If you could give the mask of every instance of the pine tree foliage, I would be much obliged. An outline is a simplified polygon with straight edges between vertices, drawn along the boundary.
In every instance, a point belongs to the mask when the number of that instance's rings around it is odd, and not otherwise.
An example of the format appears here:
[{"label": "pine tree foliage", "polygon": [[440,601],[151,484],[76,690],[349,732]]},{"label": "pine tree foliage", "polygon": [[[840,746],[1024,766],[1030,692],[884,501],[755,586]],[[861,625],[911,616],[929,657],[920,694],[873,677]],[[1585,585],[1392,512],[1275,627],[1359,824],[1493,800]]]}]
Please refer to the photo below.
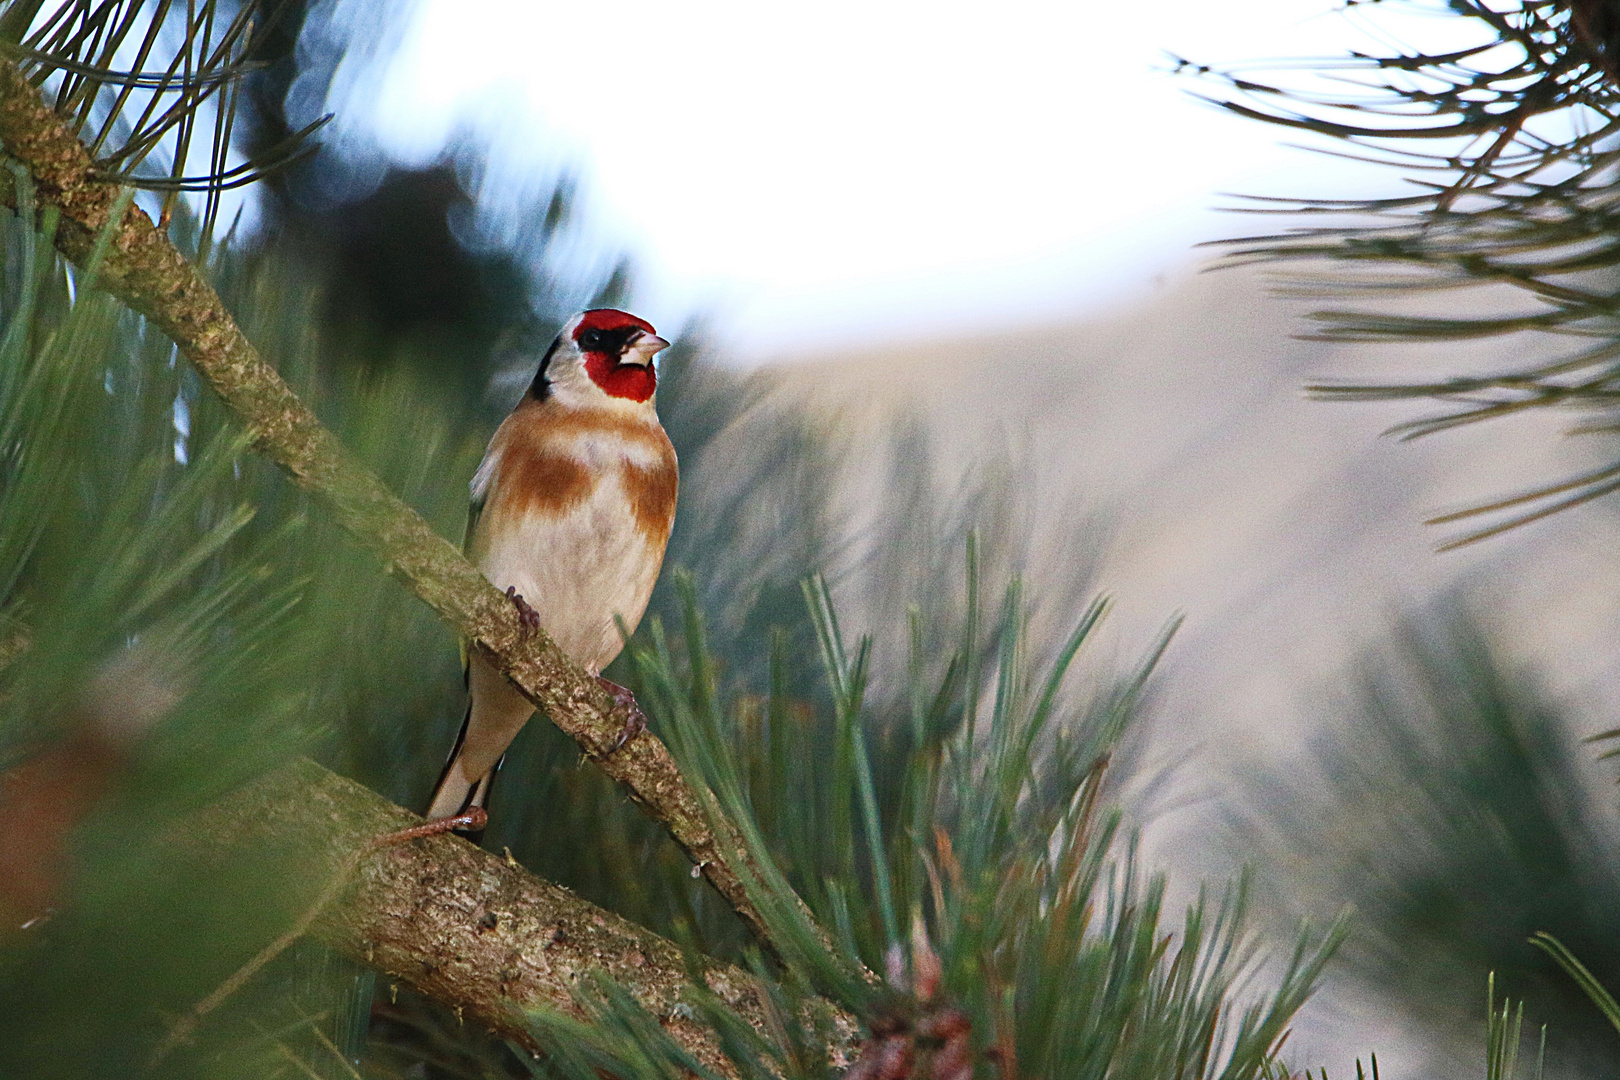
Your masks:
[{"label": "pine tree foliage", "polygon": [[[1231,241],[1226,260],[1306,263],[1288,274],[1298,288],[1317,298],[1369,297],[1362,307],[1336,307],[1316,313],[1321,339],[1377,343],[1513,337],[1516,352],[1535,359],[1490,373],[1391,385],[1325,384],[1311,388],[1325,397],[1355,400],[1428,398],[1443,408],[1393,429],[1407,439],[1544,407],[1579,413],[1573,432],[1611,440],[1619,428],[1612,401],[1620,381],[1620,208],[1613,196],[1620,170],[1620,39],[1612,5],[1599,0],[1391,0],[1350,6],[1386,41],[1420,33],[1443,47],[1392,46],[1382,52],[1224,72],[1182,62],[1221,86],[1214,100],[1238,115],[1316,137],[1313,147],[1380,165],[1404,177],[1407,192],[1383,198],[1269,198],[1250,201],[1248,209],[1304,220],[1286,231]],[[1471,542],[1620,490],[1620,462],[1434,520],[1436,525],[1487,517],[1458,542]],[[1446,313],[1468,291],[1479,291],[1484,313]]]},{"label": "pine tree foliage", "polygon": [[[7,1075],[74,1075],[73,1055],[83,1053],[111,1072],[135,1072],[157,1008],[178,1010],[231,960],[229,944],[274,925],[282,897],[266,889],[262,904],[220,907],[220,894],[254,887],[250,878],[203,889],[193,875],[155,855],[155,838],[177,818],[310,743],[308,701],[301,684],[311,645],[294,617],[300,590],[295,565],[301,537],[297,519],[259,520],[236,475],[255,467],[217,411],[187,406],[188,372],[174,364],[172,347],[52,255],[48,212],[41,233],[14,219],[5,222],[7,272],[1,301],[4,456],[0,479],[5,618],[26,640],[0,674],[0,745],[7,767],[22,768],[55,750],[63,756],[53,785],[33,801],[24,785],[7,785],[9,838],[32,857],[20,868],[41,882],[33,898],[60,904],[67,888],[76,900],[18,939],[17,921],[40,913],[10,911],[0,980],[6,1036],[0,1040]],[[88,821],[71,860],[48,823]],[[157,914],[214,921],[212,932],[180,932]],[[7,873],[7,900],[24,877]]]},{"label": "pine tree foliage", "polygon": [[285,4],[247,0],[240,3],[189,2],[182,9],[169,0],[70,0],[48,9],[42,0],[13,0],[0,15],[0,45],[36,85],[46,89],[57,113],[69,118],[94,158],[98,176],[110,182],[164,193],[162,219],[168,220],[179,192],[197,192],[205,195],[199,246],[206,253],[218,217],[221,192],[249,184],[310,150],[308,137],[328,119],[323,117],[248,160],[232,163],[232,128],[244,77],[257,66],[250,58],[256,35],[273,28]]},{"label": "pine tree foliage", "polygon": [[[673,641],[657,622],[631,657],[642,694],[683,764],[729,819],[741,822],[761,872],[751,891],[785,951],[786,972],[775,1039],[763,1039],[710,1008],[742,1076],[830,1076],[804,993],[817,992],[867,1017],[872,1036],[852,1076],[970,1076],[974,1048],[1004,1076],[1244,1077],[1272,1075],[1288,1025],[1345,932],[1342,920],[1318,935],[1306,928],[1276,974],[1276,988],[1243,1005],[1239,989],[1253,974],[1258,955],[1246,927],[1248,884],[1239,880],[1212,903],[1201,896],[1175,932],[1163,922],[1164,878],[1143,873],[1104,792],[1108,768],[1168,635],[1135,672],[1076,706],[1063,691],[1063,677],[1106,609],[1096,602],[1048,657],[1025,638],[1026,607],[1016,580],[984,626],[975,553],[970,546],[966,610],[942,677],[931,677],[919,617],[909,620],[912,661],[900,698],[908,706],[897,730],[880,739],[869,702],[870,638],[848,647],[824,582],[814,577],[803,584],[831,700],[819,710],[789,692],[788,672],[802,663],[775,637],[770,695],[723,695],[691,583],[686,583],[681,636]],[[551,1045],[589,1048],[555,1060],[575,1080],[598,1068],[623,1076],[668,1076],[692,1066],[623,995],[600,986],[589,999],[599,1032],[592,1038],[562,1018],[545,1018],[540,1029]],[[829,942],[801,914],[800,895],[834,936]],[[881,985],[862,976],[868,969],[886,973]]]},{"label": "pine tree foliage", "polygon": [[[140,1074],[175,1024],[295,920],[318,890],[297,850],[268,850],[229,872],[196,864],[169,844],[193,810],[298,752],[313,752],[415,804],[460,712],[454,643],[433,617],[343,541],[331,517],[258,459],[167,340],[96,289],[96,260],[72,269],[51,248],[57,213],[16,166],[18,213],[3,217],[6,271],[0,298],[0,791],[37,889],[0,879],[9,908],[0,946],[0,1075],[30,1077]],[[672,576],[661,601],[678,641],[655,619],[629,649],[630,675],[712,811],[738,822],[759,872],[749,883],[783,957],[754,963],[778,1023],[762,1032],[694,990],[739,1075],[828,1075],[829,1005],[856,1012],[870,1028],[856,1077],[1081,1076],[1276,1077],[1287,1029],[1343,932],[1338,923],[1278,956],[1272,991],[1254,990],[1260,953],[1246,929],[1243,882],[1170,922],[1163,879],[1140,868],[1104,784],[1162,643],[1136,673],[1071,700],[1062,678],[1103,612],[1094,605],[1063,642],[1036,640],[1019,586],[987,618],[973,552],[958,626],[935,595],[906,625],[910,659],[900,679],[876,663],[869,639],[849,647],[821,578],[827,483],[837,474],[804,424],[747,481],[758,492],[808,477],[793,517],[803,565],[777,564],[723,612],[732,652],[712,650],[703,615],[750,553],[688,546],[704,595]],[[15,0],[0,13],[0,37],[95,153],[101,181],[162,193],[166,228],[207,267],[241,325],[351,449],[447,534],[456,532],[483,434],[453,428],[435,387],[406,372],[332,377],[312,286],[270,258],[245,260],[211,238],[220,193],[279,157],[231,164],[233,93],[248,70],[257,5]],[[646,1076],[703,1071],[618,987],[586,980],[579,1018],[535,1017],[552,1053],[539,1063],[502,1050],[424,1003],[377,985],[379,1026],[368,1024],[366,978],[310,945],[281,956],[210,1013],[160,1069],[175,1077],[546,1074]],[[532,772],[504,798],[557,808],[516,844],[560,878],[701,949],[744,951],[734,917],[600,777],[547,790]],[[738,413],[693,395],[688,432],[697,445]],[[200,122],[213,120],[208,165],[194,172]],[[549,762],[577,776],[577,752],[552,741]],[[689,387],[724,376],[692,365]],[[713,505],[750,494],[716,485]]]},{"label": "pine tree foliage", "polygon": [[[1379,166],[1404,178],[1407,191],[1387,198],[1253,198],[1244,209],[1291,218],[1290,229],[1227,242],[1227,263],[1283,263],[1293,291],[1341,305],[1315,313],[1318,339],[1376,344],[1504,339],[1522,359],[1489,372],[1394,384],[1331,383],[1310,387],[1319,396],[1352,400],[1430,399],[1442,408],[1392,429],[1408,439],[1543,409],[1577,414],[1571,429],[1614,458],[1614,392],[1620,376],[1620,244],[1613,192],[1620,173],[1620,15],[1606,0],[1399,0],[1359,3],[1345,5],[1386,46],[1348,56],[1225,70],[1180,62],[1221,87],[1211,98],[1232,113],[1305,135],[1313,148]],[[1374,931],[1349,952],[1351,968],[1423,1016],[1456,1008],[1464,970],[1501,970],[1537,1009],[1557,1014],[1577,1058],[1613,1060],[1601,985],[1613,978],[1613,839],[1583,803],[1572,748],[1558,741],[1567,724],[1529,688],[1502,672],[1475,630],[1448,625],[1438,634],[1407,634],[1405,665],[1372,668],[1353,742],[1322,753],[1328,782],[1311,790],[1292,781],[1274,786],[1265,810],[1288,853],[1277,861],[1328,882],[1334,902],[1353,897]],[[1470,543],[1620,491],[1620,466],[1611,462],[1532,490],[1433,518],[1430,524],[1472,523],[1472,529],[1444,547]],[[1491,1006],[1489,1075],[1513,1076],[1522,1012]],[[1549,946],[1549,927],[1577,942],[1575,952]],[[1597,1016],[1575,1006],[1582,993],[1599,1006]],[[1558,960],[1562,975],[1529,947],[1533,943]],[[1595,979],[1574,954],[1599,969]]]},{"label": "pine tree foliage", "polygon": [[1353,902],[1359,930],[1341,955],[1338,971],[1424,1028],[1442,1048],[1477,1044],[1477,987],[1489,974],[1538,1027],[1546,1025],[1549,1063],[1585,1075],[1614,1059],[1620,1039],[1578,986],[1531,940],[1550,934],[1580,957],[1597,985],[1620,984],[1620,954],[1611,928],[1620,913],[1620,834],[1573,731],[1576,723],[1533,676],[1512,669],[1484,631],[1459,615],[1447,614],[1414,624],[1358,660],[1345,717],[1314,743],[1310,761],[1260,778],[1251,813],[1233,844],[1277,869],[1271,883],[1288,918]]}]

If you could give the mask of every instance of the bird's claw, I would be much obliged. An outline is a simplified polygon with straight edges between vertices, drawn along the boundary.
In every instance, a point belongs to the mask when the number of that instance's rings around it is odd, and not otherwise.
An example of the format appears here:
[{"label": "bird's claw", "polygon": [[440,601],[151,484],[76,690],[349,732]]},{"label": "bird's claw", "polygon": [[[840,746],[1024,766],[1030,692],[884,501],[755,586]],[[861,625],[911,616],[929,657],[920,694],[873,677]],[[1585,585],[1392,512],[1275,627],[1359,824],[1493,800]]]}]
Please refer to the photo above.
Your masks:
[{"label": "bird's claw", "polygon": [[598,682],[607,691],[614,703],[626,709],[629,714],[616,740],[606,751],[604,756],[615,753],[631,740],[647,729],[647,719],[630,690],[598,675]]},{"label": "bird's claw", "polygon": [[526,630],[537,630],[541,626],[539,614],[526,601],[521,594],[516,593],[515,586],[508,586],[505,591],[505,595],[513,604],[516,608],[520,623]]}]

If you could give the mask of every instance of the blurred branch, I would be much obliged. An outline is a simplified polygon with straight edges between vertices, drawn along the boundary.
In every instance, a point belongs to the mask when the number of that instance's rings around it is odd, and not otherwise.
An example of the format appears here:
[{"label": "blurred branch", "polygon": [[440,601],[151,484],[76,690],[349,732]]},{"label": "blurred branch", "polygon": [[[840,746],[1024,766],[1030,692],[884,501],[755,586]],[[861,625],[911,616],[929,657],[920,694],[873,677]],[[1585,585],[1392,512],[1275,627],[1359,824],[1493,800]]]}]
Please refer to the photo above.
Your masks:
[{"label": "blurred branch", "polygon": [[[733,836],[722,846],[664,744],[649,732],[611,750],[630,715],[542,632],[524,632],[507,600],[457,550],[350,454],[255,350],[205,278],[137,206],[95,176],[87,149],[12,62],[0,58],[0,144],[32,174],[41,199],[62,212],[54,242],[80,269],[92,269],[97,283],[165,331],[243,424],[256,450],[282,466],[299,485],[326,500],[343,527],[552,720],[649,815],[662,825],[759,938],[769,944],[763,922],[724,852],[744,850]],[[16,207],[14,180],[0,170],[0,203]],[[116,223],[114,208],[129,207]]]},{"label": "blurred branch", "polygon": [[[322,889],[322,901],[338,890],[342,903],[315,903],[310,928],[312,935],[532,1051],[538,1050],[525,1013],[539,1007],[580,1016],[574,993],[591,972],[608,975],[660,1021],[667,1035],[722,1077],[736,1074],[713,1032],[694,1019],[692,1008],[681,1008],[687,984],[696,978],[760,1032],[769,1024],[749,974],[727,965],[700,961],[691,968],[676,945],[523,870],[517,863],[481,850],[459,838],[443,834],[377,849],[377,836],[419,824],[420,819],[356,783],[305,760],[269,775],[188,819],[178,842],[198,847],[207,857],[293,847],[314,861],[314,878],[348,886]],[[845,1016],[837,1027],[851,1051],[856,1028]]]}]

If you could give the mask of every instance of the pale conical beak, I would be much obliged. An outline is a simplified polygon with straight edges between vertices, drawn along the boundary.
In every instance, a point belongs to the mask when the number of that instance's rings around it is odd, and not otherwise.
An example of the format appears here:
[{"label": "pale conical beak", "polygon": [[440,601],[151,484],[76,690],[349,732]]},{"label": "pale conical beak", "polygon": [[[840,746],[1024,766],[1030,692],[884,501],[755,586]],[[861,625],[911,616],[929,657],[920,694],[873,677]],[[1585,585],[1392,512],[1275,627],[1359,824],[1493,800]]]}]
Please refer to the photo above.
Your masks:
[{"label": "pale conical beak", "polygon": [[623,356],[621,362],[645,366],[650,365],[657,353],[669,347],[670,342],[654,334],[644,334],[633,341]]}]

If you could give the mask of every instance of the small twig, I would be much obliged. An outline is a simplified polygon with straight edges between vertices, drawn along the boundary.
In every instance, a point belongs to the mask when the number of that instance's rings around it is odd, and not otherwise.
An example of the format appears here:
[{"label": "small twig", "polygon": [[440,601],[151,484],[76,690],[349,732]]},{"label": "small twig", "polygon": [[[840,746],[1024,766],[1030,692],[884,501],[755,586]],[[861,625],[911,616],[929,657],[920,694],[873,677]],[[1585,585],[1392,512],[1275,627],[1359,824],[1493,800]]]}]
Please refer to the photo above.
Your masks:
[{"label": "small twig", "polygon": [[366,1080],[363,1076],[345,1056],[340,1048],[322,1031],[318,1027],[314,1027],[310,1030],[314,1036],[339,1062],[354,1080]]},{"label": "small twig", "polygon": [[313,1080],[324,1080],[324,1078],[284,1043],[277,1041],[276,1046],[277,1050],[302,1072]]},{"label": "small twig", "polygon": [[314,902],[304,911],[288,930],[278,937],[202,999],[186,1014],[174,1023],[148,1059],[146,1067],[149,1071],[191,1037],[204,1018],[221,1005],[265,966],[306,934],[324,909],[339,895],[365,853],[356,853],[345,867],[333,876]]}]

